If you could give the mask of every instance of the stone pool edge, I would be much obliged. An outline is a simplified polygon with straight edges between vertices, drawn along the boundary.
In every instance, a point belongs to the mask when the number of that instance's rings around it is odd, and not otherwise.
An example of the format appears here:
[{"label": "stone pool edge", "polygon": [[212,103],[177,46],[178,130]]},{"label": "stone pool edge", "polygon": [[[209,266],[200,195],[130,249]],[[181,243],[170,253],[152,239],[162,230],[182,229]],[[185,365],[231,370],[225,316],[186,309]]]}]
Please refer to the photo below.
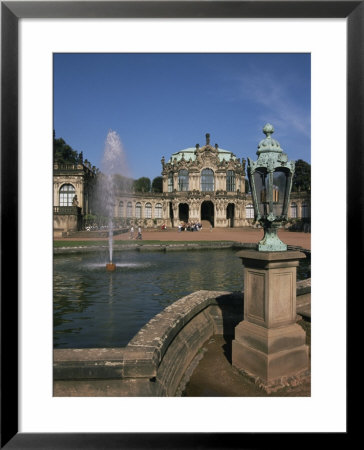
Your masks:
[{"label": "stone pool edge", "polygon": [[[163,252],[183,250],[223,249],[227,249],[229,248],[239,250],[239,249],[256,248],[257,244],[255,243],[245,243],[230,241],[220,241],[222,242],[206,243],[182,243],[164,244],[166,243],[156,244],[132,243],[118,246],[114,246],[113,251],[128,251],[133,250],[142,252],[145,251],[159,251]],[[56,254],[79,253],[96,252],[103,250],[108,250],[108,243],[104,245],[65,247],[57,247],[53,248],[53,253]],[[310,251],[299,246],[288,245],[288,250],[298,250],[306,253],[310,253]]]},{"label": "stone pool edge", "polygon": [[[55,349],[53,362],[54,396],[173,396],[181,391],[181,385],[184,375],[200,350],[204,342],[215,334],[233,336],[235,327],[243,318],[243,292],[214,291],[201,290],[181,298],[152,318],[129,342],[126,347],[118,348],[86,349]],[[297,282],[297,314],[310,320],[311,279]]]}]

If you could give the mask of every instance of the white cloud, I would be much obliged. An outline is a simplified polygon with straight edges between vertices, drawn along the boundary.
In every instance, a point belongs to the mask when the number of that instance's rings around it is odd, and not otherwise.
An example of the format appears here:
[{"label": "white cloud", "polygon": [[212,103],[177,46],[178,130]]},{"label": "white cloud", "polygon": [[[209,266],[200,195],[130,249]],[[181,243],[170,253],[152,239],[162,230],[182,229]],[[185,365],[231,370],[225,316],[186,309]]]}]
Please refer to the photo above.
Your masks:
[{"label": "white cloud", "polygon": [[280,136],[287,135],[292,135],[292,130],[310,139],[310,113],[305,106],[298,104],[298,97],[293,93],[297,89],[302,89],[299,78],[294,80],[285,75],[279,76],[263,71],[264,69],[249,68],[245,73],[241,73],[234,78],[237,95],[233,96],[235,101],[246,101],[250,103],[254,103],[263,110],[257,114],[262,121],[268,121],[272,123],[276,129],[279,129]]}]

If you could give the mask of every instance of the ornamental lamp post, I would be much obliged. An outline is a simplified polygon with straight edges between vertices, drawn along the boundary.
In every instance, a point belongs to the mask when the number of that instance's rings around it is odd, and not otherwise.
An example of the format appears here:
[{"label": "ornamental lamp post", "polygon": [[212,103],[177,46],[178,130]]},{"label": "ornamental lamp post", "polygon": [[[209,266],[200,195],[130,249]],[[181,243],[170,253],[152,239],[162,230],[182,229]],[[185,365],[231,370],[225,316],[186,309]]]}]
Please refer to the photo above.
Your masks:
[{"label": "ornamental lamp post", "polygon": [[294,161],[288,161],[288,158],[280,146],[279,142],[271,137],[274,131],[273,126],[268,123],[263,127],[263,132],[267,137],[259,142],[257,154],[259,159],[255,162],[248,158],[248,176],[251,189],[254,208],[254,217],[255,221],[260,223],[264,230],[264,237],[258,244],[258,251],[268,252],[287,251],[287,245],[283,243],[277,235],[277,231],[287,220],[287,214],[292,183],[295,166]]},{"label": "ornamental lamp post", "polygon": [[248,173],[254,205],[255,219],[264,227],[264,237],[258,244],[257,249],[244,249],[237,253],[244,267],[244,319],[235,328],[235,337],[232,343],[232,365],[240,371],[253,377],[258,384],[268,392],[280,389],[283,385],[296,384],[309,377],[309,356],[305,332],[296,322],[296,269],[299,264],[299,260],[306,257],[303,252],[287,250],[287,245],[282,242],[277,235],[277,230],[287,219],[287,213],[294,169],[294,162],[288,160],[279,143],[270,136],[274,132],[273,125],[266,124],[262,130],[267,136],[258,145],[258,160],[254,162],[248,158]]}]

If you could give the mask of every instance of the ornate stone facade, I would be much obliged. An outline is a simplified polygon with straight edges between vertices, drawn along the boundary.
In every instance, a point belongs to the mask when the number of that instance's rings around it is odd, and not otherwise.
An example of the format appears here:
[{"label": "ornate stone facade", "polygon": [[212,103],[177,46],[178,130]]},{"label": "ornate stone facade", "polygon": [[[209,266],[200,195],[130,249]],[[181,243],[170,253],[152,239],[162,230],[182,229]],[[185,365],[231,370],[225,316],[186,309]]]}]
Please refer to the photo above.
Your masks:
[{"label": "ornate stone facade", "polygon": [[237,227],[248,225],[245,209],[248,199],[245,190],[245,160],[240,161],[232,152],[210,145],[210,135],[206,133],[206,144],[201,147],[197,144],[195,148],[190,148],[174,153],[167,163],[162,157],[163,195],[164,209],[167,214],[165,218],[169,226],[175,227],[181,222],[200,222],[207,219],[213,227]]},{"label": "ornate stone facade", "polygon": [[53,205],[54,227],[54,235],[61,235],[65,232],[79,230],[82,226],[82,218],[91,212],[93,193],[96,177],[96,173],[82,163],[76,164],[59,164],[55,163],[53,169]]},{"label": "ornate stone facade", "polygon": [[119,195],[115,203],[114,217],[119,221],[122,226],[133,224],[148,228],[159,227],[166,223],[165,216],[166,218],[167,213],[165,209],[166,207],[162,194],[156,193],[124,193]]},{"label": "ornate stone facade", "polygon": [[[206,143],[202,148],[198,145],[173,153],[167,162],[163,156],[162,161],[163,193],[122,193],[115,199],[114,216],[122,226],[132,224],[150,228],[165,225],[169,228],[176,227],[182,222],[198,222],[207,221],[214,227],[234,227],[253,226],[254,212],[250,193],[245,192],[246,169],[244,159],[240,160],[231,152],[210,144],[210,135],[206,133]],[[84,215],[92,212],[92,194],[97,174],[82,164],[77,165],[54,165],[54,228],[62,228],[60,210],[76,206],[81,219]],[[310,193],[292,193],[288,214],[290,219],[310,217]],[[68,205],[73,191],[61,193],[66,185],[72,186],[78,201],[78,205]],[[80,222],[72,221],[72,228],[80,227]],[[69,227],[65,224],[64,231],[69,231]]]}]

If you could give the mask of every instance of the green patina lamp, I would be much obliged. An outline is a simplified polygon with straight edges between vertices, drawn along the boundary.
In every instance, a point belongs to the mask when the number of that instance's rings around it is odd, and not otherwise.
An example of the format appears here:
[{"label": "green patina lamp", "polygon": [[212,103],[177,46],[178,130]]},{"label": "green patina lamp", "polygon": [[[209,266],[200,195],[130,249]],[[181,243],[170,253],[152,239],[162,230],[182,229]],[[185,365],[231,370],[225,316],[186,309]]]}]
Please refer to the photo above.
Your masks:
[{"label": "green patina lamp", "polygon": [[264,229],[264,237],[258,244],[258,251],[268,252],[283,251],[287,251],[287,245],[283,243],[277,235],[277,231],[287,220],[287,214],[290,194],[292,186],[292,180],[295,168],[295,161],[289,161],[287,156],[281,148],[279,142],[270,136],[275,131],[271,124],[266,124],[262,130],[266,137],[259,143],[257,152],[258,158],[256,162],[248,158],[248,176],[251,188],[254,210],[254,218],[256,222],[259,222]]}]

